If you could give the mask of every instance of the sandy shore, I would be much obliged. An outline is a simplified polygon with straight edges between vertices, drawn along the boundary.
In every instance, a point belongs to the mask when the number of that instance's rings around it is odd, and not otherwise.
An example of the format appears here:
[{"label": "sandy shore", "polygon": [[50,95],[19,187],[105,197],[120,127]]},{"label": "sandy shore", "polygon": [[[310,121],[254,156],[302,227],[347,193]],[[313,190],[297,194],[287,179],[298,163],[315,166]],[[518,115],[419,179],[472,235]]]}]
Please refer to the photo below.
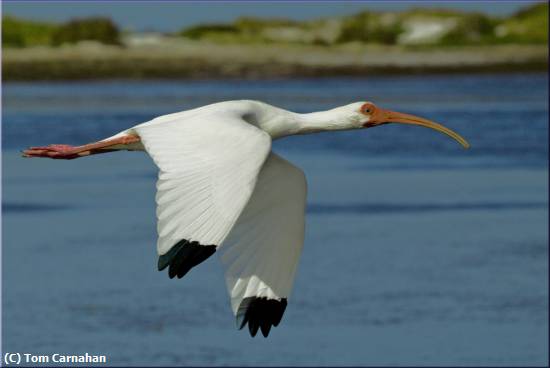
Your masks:
[{"label": "sandy shore", "polygon": [[300,76],[301,77],[417,73],[536,71],[547,70],[548,52],[545,46],[520,45],[411,49],[395,46],[382,46],[354,44],[327,47],[323,46],[268,44],[215,44],[200,42],[174,40],[160,44],[126,47],[122,48],[95,44],[85,44],[56,48],[4,49],[2,63],[4,80],[54,80],[59,79],[144,78],[245,78],[256,79]]}]

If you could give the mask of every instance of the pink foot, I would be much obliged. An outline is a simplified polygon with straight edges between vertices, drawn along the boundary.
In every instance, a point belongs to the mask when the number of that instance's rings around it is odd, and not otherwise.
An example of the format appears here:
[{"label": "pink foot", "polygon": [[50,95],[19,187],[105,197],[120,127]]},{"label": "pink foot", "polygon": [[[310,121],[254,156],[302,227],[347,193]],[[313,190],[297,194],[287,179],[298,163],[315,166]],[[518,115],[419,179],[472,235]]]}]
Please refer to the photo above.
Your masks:
[{"label": "pink foot", "polygon": [[69,145],[57,144],[53,144],[48,146],[42,147],[30,147],[29,149],[22,151],[23,157],[46,157],[54,159],[72,159],[82,156],[77,153],[77,147]]}]

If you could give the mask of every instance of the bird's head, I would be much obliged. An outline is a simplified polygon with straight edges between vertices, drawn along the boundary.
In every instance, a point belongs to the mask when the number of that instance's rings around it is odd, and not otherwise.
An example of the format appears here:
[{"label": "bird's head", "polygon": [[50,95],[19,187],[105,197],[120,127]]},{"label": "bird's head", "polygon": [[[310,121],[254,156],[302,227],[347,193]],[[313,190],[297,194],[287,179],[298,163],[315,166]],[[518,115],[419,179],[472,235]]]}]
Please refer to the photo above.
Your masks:
[{"label": "bird's head", "polygon": [[370,128],[390,123],[397,123],[422,126],[433,129],[447,135],[455,140],[465,148],[469,148],[469,143],[461,136],[457,133],[449,129],[442,125],[424,118],[412,115],[384,109],[377,106],[371,102],[359,102],[347,106],[352,112],[352,116],[353,124],[358,128]]}]

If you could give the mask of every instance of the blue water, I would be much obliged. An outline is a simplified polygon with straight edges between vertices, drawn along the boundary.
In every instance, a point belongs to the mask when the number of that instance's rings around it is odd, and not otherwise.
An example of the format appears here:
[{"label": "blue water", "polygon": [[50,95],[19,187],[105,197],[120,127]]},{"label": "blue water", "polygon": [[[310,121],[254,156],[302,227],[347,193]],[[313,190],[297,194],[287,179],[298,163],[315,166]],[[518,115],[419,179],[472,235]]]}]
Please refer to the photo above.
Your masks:
[{"label": "blue water", "polygon": [[[2,143],[3,185],[3,352],[106,354],[111,365],[538,365],[548,364],[548,102],[548,74],[516,74],[512,75],[462,75],[261,81],[141,82],[12,83],[3,85]],[[55,143],[79,144],[104,138],[153,117],[222,100],[254,98],[301,113],[368,99],[383,107],[423,116],[444,124],[466,137],[473,147],[467,151],[448,138],[430,130],[392,124],[368,130],[293,137],[276,142],[273,149],[305,170],[309,184],[306,240],[292,296],[281,324],[265,340],[235,329],[219,261],[213,257],[178,281],[156,271],[156,232],[154,199],[156,168],[143,152],[123,152],[68,161],[21,159],[17,151],[28,146]]]}]

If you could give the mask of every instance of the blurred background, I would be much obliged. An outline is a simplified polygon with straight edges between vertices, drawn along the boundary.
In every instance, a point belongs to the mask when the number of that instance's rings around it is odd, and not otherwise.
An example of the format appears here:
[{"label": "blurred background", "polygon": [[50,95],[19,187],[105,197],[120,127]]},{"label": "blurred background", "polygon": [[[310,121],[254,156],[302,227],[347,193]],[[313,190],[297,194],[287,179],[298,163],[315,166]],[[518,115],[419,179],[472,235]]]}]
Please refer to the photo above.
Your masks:
[{"label": "blurred background", "polygon": [[[74,354],[106,354],[110,365],[458,365],[463,366],[546,365],[548,356],[548,2],[511,2],[136,2],[10,2],[2,4],[2,300],[2,351]],[[258,99],[299,113],[325,109],[367,99],[389,109],[416,114],[442,123],[466,137],[473,147],[468,152],[446,137],[427,129],[388,125],[375,129],[294,137],[275,142],[273,149],[305,170],[309,184],[306,240],[293,292],[282,323],[265,340],[236,330],[219,261],[214,256],[181,280],[172,280],[156,270],[155,178],[158,171],[146,153],[126,152],[67,161],[21,159],[19,149],[53,143],[80,144],[98,140],[160,115],[230,99]]]},{"label": "blurred background", "polygon": [[280,77],[363,76],[384,73],[492,71],[547,70],[548,4],[527,1],[494,3],[438,2],[335,2],[327,4],[275,2],[258,4],[245,2],[215,3],[131,3],[127,2],[112,2],[105,8],[97,4],[85,3],[41,2],[36,4],[9,2],[3,5],[3,80],[30,80],[120,78],[210,79],[215,78],[251,79]]}]

